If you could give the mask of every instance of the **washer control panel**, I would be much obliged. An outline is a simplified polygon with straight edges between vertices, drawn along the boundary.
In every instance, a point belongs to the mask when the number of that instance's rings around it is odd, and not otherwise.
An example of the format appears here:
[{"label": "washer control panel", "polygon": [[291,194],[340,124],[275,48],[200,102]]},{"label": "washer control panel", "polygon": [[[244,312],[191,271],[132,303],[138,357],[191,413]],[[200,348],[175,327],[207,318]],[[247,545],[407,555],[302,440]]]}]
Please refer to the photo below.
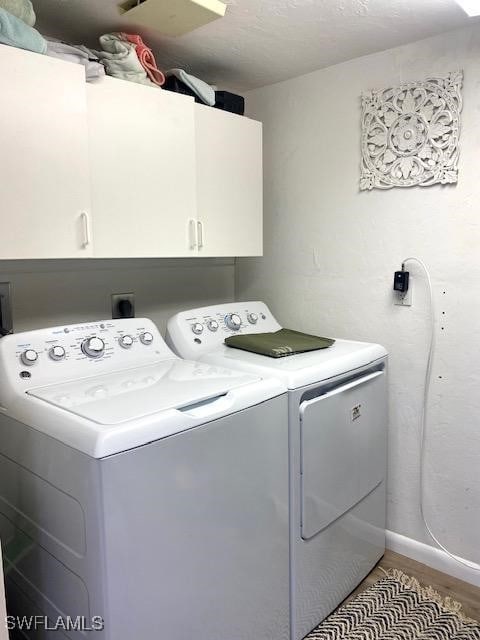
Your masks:
[{"label": "washer control panel", "polygon": [[282,329],[266,305],[262,302],[250,302],[230,303],[200,308],[182,312],[172,317],[168,322],[167,329],[166,341],[173,351],[184,358],[196,359],[201,355],[221,346],[224,342],[225,338],[231,335],[255,333],[273,332]]},{"label": "washer control panel", "polygon": [[0,340],[0,375],[24,386],[38,386],[110,372],[176,358],[166,345],[153,322],[149,320],[133,318],[113,320],[57,327],[9,335]]}]

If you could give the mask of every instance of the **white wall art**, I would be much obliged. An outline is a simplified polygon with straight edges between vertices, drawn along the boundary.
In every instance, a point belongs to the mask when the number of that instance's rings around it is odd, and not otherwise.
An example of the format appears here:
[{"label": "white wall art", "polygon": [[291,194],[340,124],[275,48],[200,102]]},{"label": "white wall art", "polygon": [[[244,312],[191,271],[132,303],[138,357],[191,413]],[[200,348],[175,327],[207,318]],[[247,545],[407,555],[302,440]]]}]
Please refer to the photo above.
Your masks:
[{"label": "white wall art", "polygon": [[360,190],[387,189],[394,187],[429,186],[438,183],[443,184],[457,183],[458,178],[458,167],[460,124],[460,115],[462,107],[462,95],[463,71],[450,72],[446,77],[429,78],[421,82],[412,82],[388,89],[371,91],[362,95],[362,159]]}]

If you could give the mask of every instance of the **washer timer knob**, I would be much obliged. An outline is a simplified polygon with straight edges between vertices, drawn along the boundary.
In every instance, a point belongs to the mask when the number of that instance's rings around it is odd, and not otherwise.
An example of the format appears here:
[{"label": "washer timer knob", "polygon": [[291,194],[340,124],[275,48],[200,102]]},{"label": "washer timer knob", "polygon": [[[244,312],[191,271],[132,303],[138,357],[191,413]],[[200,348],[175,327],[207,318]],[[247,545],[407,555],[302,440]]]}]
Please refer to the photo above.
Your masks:
[{"label": "washer timer knob", "polygon": [[119,339],[119,343],[122,348],[126,349],[130,349],[133,345],[134,341],[131,335],[122,335]]},{"label": "washer timer knob", "polygon": [[238,331],[241,327],[242,322],[240,317],[238,314],[232,313],[234,314],[228,314],[225,318],[225,323],[228,328],[235,331]]},{"label": "washer timer knob", "polygon": [[140,335],[140,342],[144,345],[148,346],[152,344],[154,339],[153,335],[149,332],[145,332]]},{"label": "washer timer knob", "polygon": [[21,354],[21,360],[24,365],[28,366],[32,366],[38,359],[38,354],[35,350],[29,349],[28,349]]},{"label": "washer timer knob", "polygon": [[212,319],[207,322],[208,329],[213,332],[215,332],[218,330],[219,326],[218,322],[216,320]]},{"label": "washer timer knob", "polygon": [[82,350],[84,354],[91,358],[97,358],[101,357],[104,353],[105,349],[105,344],[103,340],[95,336],[94,337],[88,338],[82,343]]},{"label": "washer timer knob", "polygon": [[197,335],[199,335],[203,333],[203,325],[200,323],[193,323],[191,329],[192,327],[192,332]]},{"label": "washer timer knob", "polygon": [[258,320],[258,315],[255,313],[249,313],[247,316],[248,322],[251,324],[256,324]]},{"label": "washer timer knob", "polygon": [[51,359],[55,361],[59,361],[63,360],[66,356],[66,352],[64,348],[61,346],[57,345],[52,347],[49,351],[49,355]]}]

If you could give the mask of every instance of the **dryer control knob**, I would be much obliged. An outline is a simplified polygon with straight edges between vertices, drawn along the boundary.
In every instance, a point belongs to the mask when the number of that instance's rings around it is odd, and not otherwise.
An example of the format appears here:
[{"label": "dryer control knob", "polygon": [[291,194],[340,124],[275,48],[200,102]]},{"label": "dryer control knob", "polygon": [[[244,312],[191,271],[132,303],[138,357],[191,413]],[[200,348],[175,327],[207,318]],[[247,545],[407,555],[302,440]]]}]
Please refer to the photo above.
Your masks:
[{"label": "dryer control knob", "polygon": [[199,335],[203,333],[203,325],[200,323],[193,323],[191,327],[193,333],[197,335]]},{"label": "dryer control knob", "polygon": [[134,341],[131,335],[124,335],[119,338],[119,344],[122,348],[127,349],[131,348],[133,345]]},{"label": "dryer control knob", "polygon": [[249,313],[247,316],[247,318],[250,324],[256,324],[258,320],[258,315],[255,313]]},{"label": "dryer control knob", "polygon": [[228,314],[225,318],[225,323],[228,328],[235,331],[238,331],[241,327],[242,322],[240,316],[237,314]]},{"label": "dryer control knob", "polygon": [[104,353],[105,349],[105,344],[103,340],[95,336],[85,340],[82,344],[82,350],[85,355],[91,358],[97,358],[101,357]]},{"label": "dryer control knob", "polygon": [[38,359],[38,354],[35,350],[29,349],[28,349],[21,354],[21,360],[25,366],[32,366]]},{"label": "dryer control knob", "polygon": [[140,339],[141,343],[147,346],[151,345],[153,343],[154,339],[153,335],[149,332],[145,332],[140,335]]},{"label": "dryer control knob", "polygon": [[207,322],[208,329],[213,332],[215,332],[218,330],[219,326],[218,322],[216,320],[212,319]]},{"label": "dryer control knob", "polygon": [[49,355],[52,360],[56,361],[60,361],[66,358],[66,353],[65,349],[61,346],[57,345],[52,347],[49,351]]}]

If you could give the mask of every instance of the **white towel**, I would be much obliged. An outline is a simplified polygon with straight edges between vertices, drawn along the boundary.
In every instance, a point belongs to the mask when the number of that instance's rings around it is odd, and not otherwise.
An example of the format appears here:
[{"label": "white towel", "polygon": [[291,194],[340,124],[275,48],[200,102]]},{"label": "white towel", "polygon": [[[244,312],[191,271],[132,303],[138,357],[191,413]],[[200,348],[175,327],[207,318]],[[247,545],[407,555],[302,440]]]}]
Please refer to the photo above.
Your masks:
[{"label": "white towel", "polygon": [[125,41],[116,34],[105,34],[100,37],[100,41],[103,51],[95,52],[99,57],[105,66],[108,75],[125,80],[158,88],[160,88],[148,78],[145,70],[141,64],[136,53],[136,48],[134,44]]},{"label": "white towel", "polygon": [[75,63],[83,65],[85,68],[86,81],[91,81],[99,78],[105,75],[105,69],[95,54],[82,45],[71,45],[55,40],[47,40],[47,48],[46,55]]},{"label": "white towel", "polygon": [[181,69],[172,69],[167,72],[166,76],[175,76],[185,84],[206,104],[210,106],[214,106],[216,101],[215,90],[210,85]]}]

